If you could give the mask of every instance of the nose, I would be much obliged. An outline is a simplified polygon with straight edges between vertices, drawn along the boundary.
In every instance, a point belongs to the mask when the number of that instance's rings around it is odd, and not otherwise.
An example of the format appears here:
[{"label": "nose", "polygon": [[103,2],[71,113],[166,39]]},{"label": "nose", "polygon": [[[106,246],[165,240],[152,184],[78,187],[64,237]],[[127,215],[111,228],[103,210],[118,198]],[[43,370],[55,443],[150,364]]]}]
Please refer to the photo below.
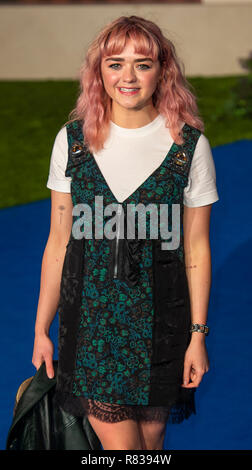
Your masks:
[{"label": "nose", "polygon": [[129,66],[130,67],[125,67],[123,72],[122,77],[123,81],[128,82],[135,82],[136,80],[136,75],[133,67]]}]

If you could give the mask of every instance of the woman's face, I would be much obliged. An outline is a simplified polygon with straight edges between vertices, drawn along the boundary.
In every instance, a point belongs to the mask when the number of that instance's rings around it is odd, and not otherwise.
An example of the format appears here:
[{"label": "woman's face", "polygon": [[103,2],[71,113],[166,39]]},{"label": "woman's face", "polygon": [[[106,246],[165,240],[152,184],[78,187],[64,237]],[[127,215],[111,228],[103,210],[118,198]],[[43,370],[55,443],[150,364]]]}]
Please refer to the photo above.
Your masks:
[{"label": "woman's face", "polygon": [[[152,100],[152,96],[157,86],[157,83],[160,76],[161,66],[159,60],[155,61],[142,55],[134,53],[134,43],[129,40],[121,54],[116,54],[111,57],[103,57],[101,63],[101,71],[103,80],[104,88],[113,101],[112,105],[118,107],[123,108],[128,110],[141,109],[149,105],[153,106]],[[129,92],[120,89],[127,88]]]}]

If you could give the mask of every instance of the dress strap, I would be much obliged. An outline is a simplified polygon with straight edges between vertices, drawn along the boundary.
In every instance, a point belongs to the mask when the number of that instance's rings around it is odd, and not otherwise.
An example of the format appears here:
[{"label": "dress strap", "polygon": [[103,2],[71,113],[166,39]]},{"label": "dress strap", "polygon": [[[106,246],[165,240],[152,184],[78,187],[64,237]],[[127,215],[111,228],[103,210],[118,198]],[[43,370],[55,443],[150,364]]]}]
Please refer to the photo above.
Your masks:
[{"label": "dress strap", "polygon": [[171,158],[169,159],[168,166],[172,172],[176,173],[188,179],[190,169],[196,145],[201,134],[200,130],[186,123],[183,127],[183,132],[184,144],[178,145],[174,144],[172,149]]},{"label": "dress strap", "polygon": [[83,124],[83,120],[76,120],[71,122],[66,125],[67,132],[68,146],[68,159],[66,168],[65,172],[65,176],[72,176],[71,172],[83,162],[83,158],[87,150],[87,146],[84,143],[84,138],[82,128]]}]

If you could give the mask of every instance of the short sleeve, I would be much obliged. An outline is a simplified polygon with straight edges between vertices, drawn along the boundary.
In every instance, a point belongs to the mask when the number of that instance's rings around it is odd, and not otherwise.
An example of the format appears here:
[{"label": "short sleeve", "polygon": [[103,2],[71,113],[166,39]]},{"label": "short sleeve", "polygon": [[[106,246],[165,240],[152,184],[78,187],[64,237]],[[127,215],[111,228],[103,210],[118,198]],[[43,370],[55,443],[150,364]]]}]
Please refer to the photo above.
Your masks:
[{"label": "short sleeve", "polygon": [[219,200],[216,184],[216,173],[215,166],[209,141],[204,134],[201,134],[196,145],[189,173],[188,182],[187,186],[184,189],[184,205],[188,207],[198,207],[214,203]]},{"label": "short sleeve", "polygon": [[49,174],[47,182],[47,188],[52,189],[56,191],[70,193],[71,191],[71,177],[66,177],[65,174],[68,158],[68,150],[67,131],[65,125],[58,133],[56,136],[53,147],[51,156]]}]

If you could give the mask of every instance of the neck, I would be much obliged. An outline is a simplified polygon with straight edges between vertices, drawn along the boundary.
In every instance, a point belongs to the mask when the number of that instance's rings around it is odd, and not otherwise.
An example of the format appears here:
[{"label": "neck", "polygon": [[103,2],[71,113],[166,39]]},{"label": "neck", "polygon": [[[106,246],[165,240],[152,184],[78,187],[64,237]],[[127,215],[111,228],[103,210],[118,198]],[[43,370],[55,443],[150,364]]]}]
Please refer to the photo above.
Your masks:
[{"label": "neck", "polygon": [[159,112],[153,106],[146,109],[137,111],[132,109],[127,109],[119,112],[112,107],[111,116],[110,120],[120,127],[129,128],[137,128],[142,127],[148,124],[154,120],[159,114]]}]

